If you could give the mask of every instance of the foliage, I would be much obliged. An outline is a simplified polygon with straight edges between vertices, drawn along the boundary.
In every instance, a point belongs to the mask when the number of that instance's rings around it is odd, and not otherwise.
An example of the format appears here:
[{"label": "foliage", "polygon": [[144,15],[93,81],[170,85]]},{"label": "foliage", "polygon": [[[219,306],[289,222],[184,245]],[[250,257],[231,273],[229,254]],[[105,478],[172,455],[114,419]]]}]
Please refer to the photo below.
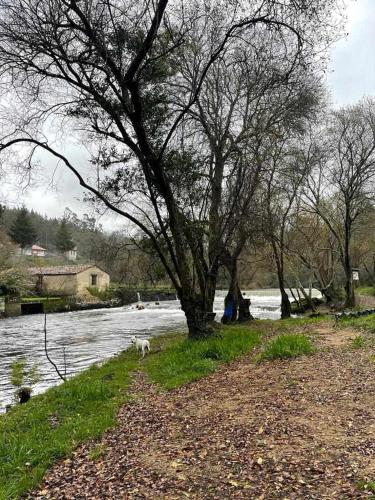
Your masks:
[{"label": "foliage", "polygon": [[15,245],[13,244],[8,236],[4,231],[0,231],[0,269],[6,269],[12,267],[12,263],[14,255],[16,251]]},{"label": "foliage", "polygon": [[10,229],[9,234],[14,242],[18,243],[24,249],[27,245],[31,245],[36,242],[37,235],[36,231],[32,223],[27,210],[24,206],[19,212],[15,220]]},{"label": "foliage", "polygon": [[25,357],[21,357],[11,363],[11,381],[12,385],[19,388],[25,385],[32,386],[36,384],[40,379],[40,374],[36,362],[29,366]]},{"label": "foliage", "polygon": [[72,235],[67,223],[67,222],[64,218],[60,224],[59,228],[56,235],[55,244],[57,249],[62,253],[75,249],[75,244],[72,239]]},{"label": "foliage", "polygon": [[109,300],[113,298],[114,298],[114,296],[113,289],[100,290],[96,287],[90,286],[91,287],[87,287],[88,292],[93,296],[103,301]]},{"label": "foliage", "polygon": [[18,297],[28,291],[33,285],[27,273],[21,268],[14,267],[6,270],[0,271],[0,295],[3,295],[11,297]]},{"label": "foliage", "polygon": [[260,359],[266,360],[270,360],[288,358],[293,358],[298,356],[312,354],[315,350],[310,340],[307,336],[300,334],[282,334],[273,339],[265,346]]}]

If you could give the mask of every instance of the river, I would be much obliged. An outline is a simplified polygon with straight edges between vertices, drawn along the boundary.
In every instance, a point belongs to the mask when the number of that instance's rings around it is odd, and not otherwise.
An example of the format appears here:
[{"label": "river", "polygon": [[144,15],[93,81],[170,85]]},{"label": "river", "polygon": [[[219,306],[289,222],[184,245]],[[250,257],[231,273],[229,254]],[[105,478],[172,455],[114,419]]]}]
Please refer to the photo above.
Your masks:
[{"label": "river", "polygon": [[[50,355],[60,368],[64,367],[63,358],[65,348],[67,374],[70,376],[85,369],[94,363],[102,361],[127,348],[132,335],[137,335],[145,338],[172,330],[186,328],[184,315],[177,300],[155,303],[142,303],[146,309],[139,310],[133,305],[110,309],[102,309],[52,314],[47,315],[48,346]],[[14,390],[9,381],[10,365],[15,359],[25,356],[29,362],[37,362],[41,380],[35,387],[33,393],[40,393],[60,381],[51,365],[47,362],[44,351],[43,315],[36,314],[14,318],[0,319],[0,412],[5,410],[5,405],[12,401]],[[280,315],[280,296],[277,289],[248,291],[245,297],[250,297],[252,302],[251,311],[254,317],[262,319],[278,319]],[[222,314],[225,292],[220,291],[216,294],[214,308],[219,320]]]}]

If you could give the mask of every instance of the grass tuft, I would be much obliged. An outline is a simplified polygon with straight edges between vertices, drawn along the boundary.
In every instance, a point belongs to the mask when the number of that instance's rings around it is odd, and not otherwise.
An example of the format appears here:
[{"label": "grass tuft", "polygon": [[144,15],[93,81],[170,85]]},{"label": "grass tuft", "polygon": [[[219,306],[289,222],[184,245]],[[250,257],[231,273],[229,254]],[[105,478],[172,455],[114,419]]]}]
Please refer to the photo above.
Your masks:
[{"label": "grass tuft", "polygon": [[[375,481],[371,481],[367,482],[365,481],[361,481],[358,485],[358,487],[362,490],[373,493],[375,494]],[[375,497],[370,497],[373,498]]]},{"label": "grass tuft", "polygon": [[261,360],[268,360],[289,358],[293,358],[298,356],[312,354],[315,350],[310,340],[307,336],[300,334],[282,334],[271,340],[265,347],[260,357]]},{"label": "grass tuft", "polygon": [[365,340],[363,336],[362,335],[358,335],[352,340],[351,345],[353,349],[359,349],[365,346]]}]

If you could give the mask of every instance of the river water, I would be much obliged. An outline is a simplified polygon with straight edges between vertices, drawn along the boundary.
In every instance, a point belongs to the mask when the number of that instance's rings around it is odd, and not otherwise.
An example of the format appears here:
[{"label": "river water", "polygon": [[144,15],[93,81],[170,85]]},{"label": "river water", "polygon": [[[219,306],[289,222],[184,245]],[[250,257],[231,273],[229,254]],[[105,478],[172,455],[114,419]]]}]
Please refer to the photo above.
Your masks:
[{"label": "river water", "polygon": [[[139,310],[133,305],[110,309],[102,309],[52,314],[47,314],[48,349],[51,357],[63,371],[65,350],[67,374],[72,375],[85,369],[94,363],[102,361],[127,348],[130,344],[130,336],[135,335],[145,338],[172,330],[186,328],[184,313],[180,310],[180,301],[174,300],[157,303],[142,303],[146,309]],[[9,381],[11,363],[16,359],[25,356],[29,362],[37,362],[41,380],[35,387],[33,393],[39,393],[60,382],[54,370],[46,359],[44,351],[44,315],[38,314],[14,318],[0,319],[0,412],[5,410],[5,405],[11,402],[14,396],[14,390]],[[262,319],[278,319],[280,315],[280,296],[277,289],[248,291],[245,297],[250,297],[252,302],[251,311],[254,317]],[[225,292],[220,291],[216,294],[214,308],[219,321],[223,311]]]}]

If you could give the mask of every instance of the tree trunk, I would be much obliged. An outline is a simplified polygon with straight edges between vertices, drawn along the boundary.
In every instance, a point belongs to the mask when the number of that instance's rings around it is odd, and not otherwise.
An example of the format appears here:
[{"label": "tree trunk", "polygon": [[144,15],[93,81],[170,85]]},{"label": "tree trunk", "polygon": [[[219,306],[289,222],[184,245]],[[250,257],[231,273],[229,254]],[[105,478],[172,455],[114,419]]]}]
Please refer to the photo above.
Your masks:
[{"label": "tree trunk", "polygon": [[239,287],[238,288],[238,298],[239,296],[238,305],[238,321],[241,322],[252,320],[255,318],[251,315],[250,308],[251,303],[250,299],[245,299],[243,296],[241,291]]},{"label": "tree trunk", "polygon": [[289,297],[285,289],[284,269],[283,262],[283,257],[282,250],[279,258],[275,243],[273,243],[274,257],[275,257],[279,287],[281,295],[281,319],[290,318],[291,314],[291,306],[290,302]]},{"label": "tree trunk", "polygon": [[291,306],[290,302],[289,297],[284,288],[280,285],[281,297],[281,319],[283,319],[290,318],[291,314]]},{"label": "tree trunk", "polygon": [[355,305],[355,297],[353,284],[352,275],[352,269],[350,265],[345,269],[345,287],[344,285],[345,293],[345,302],[344,306],[347,308],[353,308]]},{"label": "tree trunk", "polygon": [[353,282],[353,277],[352,262],[350,256],[350,230],[349,223],[345,223],[345,236],[344,259],[345,281],[345,287],[344,285],[345,293],[345,302],[344,307],[351,308],[355,306],[355,300]]},{"label": "tree trunk", "polygon": [[309,294],[307,294],[301,282],[298,279],[298,287],[306,302],[310,310],[311,308],[312,312],[316,312],[316,307],[315,309],[314,303],[311,296],[312,295],[312,291],[309,283]]},{"label": "tree trunk", "polygon": [[334,303],[339,301],[338,293],[337,292],[333,285],[324,288],[320,288],[320,291],[324,297],[328,305],[334,304]]},{"label": "tree trunk", "polygon": [[222,323],[228,323],[236,321],[245,321],[254,319],[250,312],[250,299],[245,299],[243,296],[239,286],[238,273],[238,265],[237,258],[227,256],[226,260],[226,264],[230,277],[229,289],[224,301],[225,310],[222,319],[221,318]]},{"label": "tree trunk", "polygon": [[188,328],[188,337],[192,339],[199,339],[204,338],[212,334],[213,330],[212,325],[216,314],[212,312],[212,304],[211,306],[204,300],[191,294],[181,293],[180,291],[179,296],[182,310],[184,311]]},{"label": "tree trunk", "polygon": [[349,308],[353,308],[355,305],[355,299],[353,283],[352,274],[352,265],[350,253],[351,228],[350,221],[350,215],[347,208],[345,227],[344,257],[345,282],[344,290],[345,288],[345,302],[344,307]]}]

